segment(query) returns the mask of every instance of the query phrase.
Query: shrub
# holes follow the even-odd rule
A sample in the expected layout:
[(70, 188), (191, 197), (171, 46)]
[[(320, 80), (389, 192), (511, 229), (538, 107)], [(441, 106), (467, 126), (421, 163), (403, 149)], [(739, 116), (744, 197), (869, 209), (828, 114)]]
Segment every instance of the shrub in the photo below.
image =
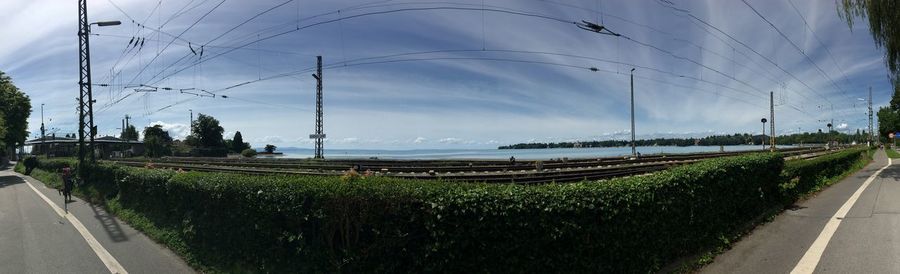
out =
[(248, 158), (253, 157), (257, 155), (257, 151), (251, 148), (248, 148), (241, 151), (241, 155)]

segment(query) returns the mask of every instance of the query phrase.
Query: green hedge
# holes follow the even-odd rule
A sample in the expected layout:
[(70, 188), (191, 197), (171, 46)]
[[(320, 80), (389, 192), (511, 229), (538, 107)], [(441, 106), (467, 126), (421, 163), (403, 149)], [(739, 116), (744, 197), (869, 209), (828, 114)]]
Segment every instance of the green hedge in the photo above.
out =
[(783, 182), (781, 186), (786, 204), (791, 202), (808, 193), (814, 192), (825, 185), (828, 181), (827, 179), (840, 175), (851, 169), (855, 165), (868, 162), (872, 155), (872, 150), (865, 148), (853, 148), (847, 150), (807, 160), (795, 160), (787, 161), (782, 172)]
[(160, 227), (178, 232), (177, 239), (200, 263), (221, 271), (234, 272), (591, 272), (651, 272), (676, 257), (703, 249), (778, 202), (778, 172), (784, 164), (779, 155), (757, 154), (748, 156), (714, 159), (649, 175), (596, 182), (531, 186), (413, 181), (385, 178), (367, 178), (347, 182), (335, 177), (261, 176), (203, 173), (189, 173), (98, 165), (93, 174), (107, 176), (106, 180), (93, 180), (94, 187), (104, 189), (115, 183), (117, 203), (144, 216)]
[(380, 177), (345, 179), (334, 177), (284, 176), (258, 176), (142, 169), (101, 164), (92, 168), (88, 195), (106, 199), (166, 232), (163, 241), (196, 265), (208, 267), (211, 272), (513, 272), (654, 272), (678, 257), (702, 252), (732, 237), (765, 211), (782, 204), (792, 186), (784, 183), (788, 170), (802, 179), (809, 174), (833, 174), (829, 171), (811, 171), (839, 169), (838, 161), (824, 161), (829, 164), (785, 164), (779, 154), (754, 154), (707, 160), (648, 175), (593, 182), (530, 186), (405, 180)]

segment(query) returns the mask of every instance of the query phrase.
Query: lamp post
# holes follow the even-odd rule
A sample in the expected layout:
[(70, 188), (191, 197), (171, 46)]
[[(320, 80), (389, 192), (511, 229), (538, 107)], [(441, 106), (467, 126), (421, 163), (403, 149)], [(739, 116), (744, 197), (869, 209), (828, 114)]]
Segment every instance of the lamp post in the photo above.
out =
[(632, 156), (635, 157), (637, 156), (635, 144), (635, 128), (634, 95), (634, 80), (633, 73), (636, 68), (632, 68), (630, 72), (631, 92), (630, 96), (631, 98), (631, 140)]
[(43, 111), (45, 103), (41, 103), (41, 122), (42, 120), (41, 127), (41, 140), (42, 140), (41, 144), (41, 148), (44, 150), (45, 154), (49, 154), (48, 153), (46, 146), (46, 140), (44, 118)]
[(769, 121), (765, 118), (762, 118), (761, 121), (762, 125), (763, 124), (762, 128), (762, 132), (761, 141), (762, 149), (765, 150), (765, 124)]
[[(78, 33), (79, 41), (79, 61), (80, 65), (79, 74), (79, 117), (78, 160), (79, 166), (84, 166), (85, 157), (85, 153), (89, 154), (91, 162), (95, 161), (94, 146), (94, 137), (96, 133), (96, 128), (93, 122), (93, 105), (91, 77), (89, 44), (90, 26), (95, 24), (99, 27), (121, 25), (120, 21), (105, 21), (88, 23), (87, 12), (87, 0), (78, 0), (79, 29)], [(87, 134), (89, 138), (89, 144), (85, 148), (85, 135)], [(84, 175), (86, 170), (83, 168), (79, 168), (79, 174)]]

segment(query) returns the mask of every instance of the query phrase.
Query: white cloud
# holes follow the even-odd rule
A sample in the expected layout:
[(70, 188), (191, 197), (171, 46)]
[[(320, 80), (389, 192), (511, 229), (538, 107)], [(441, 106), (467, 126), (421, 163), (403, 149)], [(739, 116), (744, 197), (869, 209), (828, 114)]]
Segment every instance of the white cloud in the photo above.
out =
[(260, 146), (264, 145), (265, 144), (279, 144), (283, 143), (283, 138), (280, 136), (265, 136), (263, 137), (254, 139), (254, 143), (258, 143), (262, 144)]
[(842, 130), (848, 128), (848, 124), (846, 123), (841, 123), (836, 126), (837, 129)]
[(418, 137), (412, 141), (414, 142), (412, 143), (418, 144), (422, 144), (428, 141), (428, 139), (423, 137)]
[[(167, 131), (172, 138), (175, 139), (182, 140), (190, 134), (190, 128), (187, 124), (175, 123), (168, 123), (161, 121), (157, 121), (149, 124), (148, 126), (158, 125), (162, 126), (163, 130)], [(143, 130), (138, 128), (142, 135)]]

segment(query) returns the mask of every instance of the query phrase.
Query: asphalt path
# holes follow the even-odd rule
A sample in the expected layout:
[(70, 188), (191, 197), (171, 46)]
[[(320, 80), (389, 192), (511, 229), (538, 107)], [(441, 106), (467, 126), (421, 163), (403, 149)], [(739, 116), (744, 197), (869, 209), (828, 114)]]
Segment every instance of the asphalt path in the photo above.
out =
[(68, 213), (59, 210), (64, 209), (63, 198), (55, 189), (48, 188), (33, 178), (15, 173), (9, 168), (0, 169), (0, 273), (195, 273), (192, 269), (176, 255), (109, 214), (102, 207), (92, 205), (77, 199), (68, 203)]
[(884, 151), (877, 151), (875, 160), (863, 169), (824, 190), (814, 197), (794, 205), (770, 222), (758, 227), (729, 250), (717, 256), (711, 264), (700, 270), (705, 273), (900, 273), (900, 163), (890, 164)]

